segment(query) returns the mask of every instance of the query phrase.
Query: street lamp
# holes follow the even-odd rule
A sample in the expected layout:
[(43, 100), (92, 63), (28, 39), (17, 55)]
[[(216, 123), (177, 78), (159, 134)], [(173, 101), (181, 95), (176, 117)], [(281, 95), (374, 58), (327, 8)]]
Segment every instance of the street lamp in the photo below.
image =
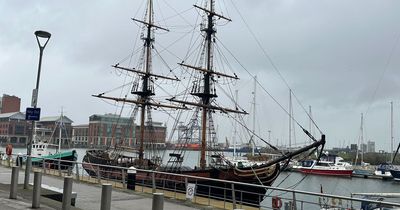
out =
[[(36, 85), (35, 89), (33, 89), (31, 106), (35, 109), (37, 108), (37, 103), (39, 86), (41, 69), (43, 51), (47, 44), (51, 36), (52, 35), (48, 32), (39, 30), (34, 32), (39, 47), (40, 53), (39, 58), (38, 71), (37, 76)], [(30, 137), (28, 140), (27, 149), (27, 155), (26, 168), (25, 173), (24, 188), (27, 189), (29, 184), (29, 177), (32, 164), (31, 160), (32, 146), (35, 126), (35, 120), (32, 120), (32, 126), (31, 130)]]
[[(52, 35), (48, 32), (44, 31), (35, 31), (35, 33), (34, 33), (36, 37), (40, 52), (39, 59), (38, 70), (36, 83), (36, 87), (37, 88), (33, 89), (32, 100), (31, 106), (34, 108), (37, 108), (37, 104), (38, 94), (40, 79), (41, 68), (43, 52), (51, 36)], [(31, 137), (28, 144), (28, 148), (27, 155), (30, 156), (32, 151), (32, 148), (33, 134), (35, 126), (35, 121), (33, 120), (32, 122)], [(44, 44), (41, 43), (45, 40)]]

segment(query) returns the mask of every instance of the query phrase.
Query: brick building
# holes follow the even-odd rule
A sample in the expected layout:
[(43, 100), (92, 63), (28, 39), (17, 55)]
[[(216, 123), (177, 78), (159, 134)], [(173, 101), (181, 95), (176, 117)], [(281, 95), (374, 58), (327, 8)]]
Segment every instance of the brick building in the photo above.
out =
[(4, 113), (0, 114), (0, 143), (2, 144), (11, 143), (15, 145), (23, 146), (26, 145), (30, 132), (30, 122), (26, 121), (25, 118), (25, 114), (20, 112), (12, 112), (10, 113)]
[(60, 117), (62, 116), (55, 116), (51, 117), (42, 117), (40, 121), (37, 122), (37, 125), (38, 129), (44, 129), (51, 130), (51, 136), (45, 136), (46, 139), (50, 139), (50, 141), (54, 144), (58, 144), (60, 131), (59, 125), (62, 123), (61, 136), (61, 141), (62, 139), (61, 145), (64, 146), (72, 146), (71, 139), (72, 141), (72, 120), (66, 116)]
[(83, 125), (77, 125), (72, 127), (72, 144), (75, 146), (80, 147), (84, 147), (88, 145), (89, 129), (89, 125), (87, 124)]
[[(153, 121), (152, 126), (147, 125), (145, 126), (144, 137), (144, 143), (145, 147), (149, 145), (157, 145), (157, 147), (165, 147), (166, 135), (166, 126), (162, 125), (164, 124), (160, 122), (154, 122)], [(140, 126), (136, 126), (136, 136), (135, 134), (137, 144), (139, 143), (140, 133)]]
[(98, 115), (100, 114), (95, 114), (89, 117), (89, 133), (88, 144), (92, 146), (103, 146), (114, 145), (121, 142), (124, 146), (133, 146), (134, 144), (135, 131), (134, 126), (132, 126), (133, 123), (131, 118), (121, 117), (118, 115), (112, 114)]
[(20, 112), (20, 109), (21, 99), (15, 96), (12, 96), (5, 94), (4, 93), (2, 97), (0, 97), (0, 113), (7, 113)]

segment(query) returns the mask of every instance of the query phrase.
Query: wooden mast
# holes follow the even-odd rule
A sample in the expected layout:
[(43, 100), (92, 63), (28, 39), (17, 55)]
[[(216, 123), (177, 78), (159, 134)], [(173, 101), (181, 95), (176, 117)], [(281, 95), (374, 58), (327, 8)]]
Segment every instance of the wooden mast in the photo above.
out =
[(150, 48), (153, 41), (151, 37), (152, 23), (152, 0), (148, 0), (148, 16), (147, 35), (145, 39), (144, 37), (144, 42), (146, 53), (145, 74), (142, 78), (143, 83), (142, 84), (142, 93), (140, 96), (139, 102), (140, 101), (144, 103), (141, 105), (140, 124), (140, 132), (139, 141), (140, 139), (139, 148), (139, 164), (142, 165), (144, 156), (144, 137), (145, 121), (145, 117), (146, 107), (145, 102), (148, 100), (149, 96), (154, 94), (149, 87), (149, 78), (150, 68), (151, 50)]
[(230, 78), (234, 79), (238, 79), (236, 75), (235, 76), (231, 76), (214, 71), (213, 66), (213, 38), (216, 31), (214, 28), (214, 18), (215, 16), (228, 21), (232, 21), (230, 19), (218, 14), (214, 12), (214, 0), (209, 0), (209, 9), (204, 8), (194, 5), (194, 7), (199, 9), (207, 13), (207, 26), (203, 29), (201, 31), (205, 32), (205, 41), (206, 65), (204, 70), (204, 68), (192, 66), (181, 63), (182, 66), (185, 67), (202, 72), (204, 76), (203, 79), (203, 88), (198, 92), (192, 92), (191, 94), (200, 98), (201, 99), (200, 103), (195, 103), (184, 101), (177, 100), (173, 98), (169, 100), (198, 107), (202, 107), (201, 122), (202, 131), (201, 132), (201, 145), (200, 168), (202, 169), (206, 168), (207, 162), (206, 164), (207, 130), (207, 118), (212, 117), (207, 115), (210, 110), (220, 110), (224, 112), (228, 112), (245, 113), (237, 110), (227, 109), (221, 107), (213, 106), (211, 104), (212, 99), (217, 97), (215, 90), (211, 90), (212, 83), (213, 79), (213, 75), (221, 76)]
[[(215, 33), (213, 19), (213, 0), (211, 0), (210, 3), (210, 12), (207, 17), (208, 22), (207, 24), (207, 28), (205, 29), (206, 35), (207, 52), (206, 54), (207, 58), (206, 63), (206, 68), (208, 72), (204, 75), (204, 93), (202, 99), (202, 104), (205, 105), (210, 105), (210, 100), (212, 97), (210, 94), (210, 76), (212, 75), (209, 73), (213, 71), (212, 66), (211, 60), (212, 46), (211, 40), (214, 33)], [(206, 150), (207, 141), (206, 143), (207, 113), (208, 109), (204, 107), (202, 110), (202, 121), (201, 144), (201, 149), (200, 166), (203, 170), (206, 166), (206, 160), (205, 156)]]
[(138, 20), (132, 17), (132, 20), (140, 23), (145, 25), (146, 29), (146, 36), (142, 38), (144, 42), (144, 52), (145, 64), (143, 70), (137, 70), (133, 68), (120, 67), (119, 64), (113, 65), (112, 67), (131, 72), (138, 74), (142, 80), (141, 89), (132, 89), (131, 93), (138, 96), (137, 100), (132, 100), (125, 98), (118, 98), (114, 97), (104, 96), (104, 93), (96, 95), (92, 95), (95, 97), (112, 100), (120, 102), (137, 104), (140, 108), (140, 127), (139, 144), (139, 165), (143, 165), (144, 153), (144, 141), (145, 123), (145, 119), (146, 109), (150, 108), (149, 106), (168, 108), (181, 109), (186, 109), (185, 107), (181, 107), (159, 103), (152, 100), (151, 96), (155, 95), (154, 91), (153, 80), (152, 78), (157, 78), (180, 81), (179, 79), (155, 74), (152, 73), (152, 55), (151, 51), (153, 47), (154, 38), (152, 33), (154, 29), (158, 29), (166, 31), (170, 31), (169, 30), (159, 26), (153, 24), (153, 4), (152, 0), (148, 0), (147, 11), (147, 21)]

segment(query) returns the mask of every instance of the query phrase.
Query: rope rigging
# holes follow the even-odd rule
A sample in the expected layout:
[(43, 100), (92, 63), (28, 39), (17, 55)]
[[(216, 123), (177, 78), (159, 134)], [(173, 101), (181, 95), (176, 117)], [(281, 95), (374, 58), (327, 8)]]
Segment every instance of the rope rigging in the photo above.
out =
[[(288, 89), (292, 89), (277, 67), (267, 52), (262, 46), (260, 42), (246, 21), (243, 16), (240, 12), (233, 0), (230, 0), (237, 13), (238, 13), (241, 19), (257, 44), (263, 53), (263, 54), (267, 59), (270, 63), (273, 68), (277, 73)], [(315, 122), (309, 114), (294, 92), (292, 92), (293, 95), (297, 102), (301, 107), (308, 117), (319, 131), (322, 136), (323, 133)], [(264, 87), (257, 80), (258, 85), (265, 91), (266, 91)], [(279, 106), (289, 115), (289, 112), (284, 109), (280, 104)], [(292, 120), (295, 120), (298, 125), (300, 126), (298, 122), (294, 119)], [(245, 69), (246, 71), (247, 72), (251, 75), (248, 71), (249, 70)], [(271, 97), (272, 97), (268, 92), (267, 94)], [(273, 100), (277, 103), (278, 103), (274, 98)], [(236, 58), (234, 59), (238, 62)], [(304, 130), (303, 126), (301, 128)], [(242, 67), (244, 66), (240, 64)]]

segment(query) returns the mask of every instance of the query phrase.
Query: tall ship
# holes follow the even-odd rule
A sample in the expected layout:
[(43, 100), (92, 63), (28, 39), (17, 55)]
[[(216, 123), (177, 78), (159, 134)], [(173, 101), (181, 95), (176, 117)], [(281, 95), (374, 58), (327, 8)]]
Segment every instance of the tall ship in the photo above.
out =
[[(134, 167), (140, 169), (148, 169), (176, 174), (232, 181), (258, 185), (246, 186), (235, 183), (234, 188), (238, 192), (234, 195), (230, 192), (231, 186), (220, 182), (198, 179), (197, 181), (196, 194), (200, 196), (210, 194), (217, 198), (235, 199), (251, 205), (257, 206), (263, 201), (266, 190), (263, 186), (271, 186), (282, 170), (280, 166), (281, 162), (287, 163), (296, 156), (324, 146), (325, 142), (325, 136), (321, 134), (321, 139), (317, 140), (306, 129), (302, 128), (305, 134), (314, 141), (310, 144), (293, 151), (281, 152), (268, 142), (260, 138), (267, 145), (281, 154), (279, 157), (255, 164), (237, 164), (224, 156), (224, 153), (213, 149), (218, 143), (216, 128), (213, 117), (220, 114), (230, 118), (234, 115), (248, 115), (235, 101), (235, 108), (226, 108), (218, 103), (217, 88), (228, 83), (239, 79), (236, 74), (223, 73), (218, 71), (215, 64), (218, 56), (216, 44), (220, 38), (216, 36), (217, 21), (232, 22), (228, 18), (216, 12), (214, 0), (205, 1), (203, 6), (194, 5), (201, 17), (200, 30), (201, 41), (191, 48), (187, 55), (197, 55), (197, 58), (183, 60), (178, 63), (181, 70), (187, 74), (181, 78), (172, 73), (169, 75), (159, 74), (153, 71), (153, 54), (160, 56), (154, 44), (155, 38), (155, 30), (167, 32), (166, 28), (158, 26), (154, 20), (153, 1), (148, 0), (144, 20), (132, 19), (142, 26), (141, 38), (143, 42), (143, 47), (137, 68), (124, 67), (119, 64), (113, 65), (114, 68), (133, 75), (132, 88), (130, 94), (136, 97), (119, 97), (109, 96), (103, 93), (94, 96), (103, 99), (115, 101), (124, 104), (133, 104), (134, 108), (131, 115), (133, 123), (138, 113), (140, 130), (136, 146), (137, 154), (126, 155), (118, 145), (112, 145), (106, 149), (91, 149), (87, 151), (83, 161), (83, 166), (90, 176), (121, 179), (124, 173), (120, 171), (107, 167), (94, 168), (91, 163), (125, 167)], [(186, 127), (194, 129), (187, 129), (183, 134), (178, 136), (181, 145), (187, 145), (194, 133), (198, 134), (200, 142), (198, 165), (188, 166), (183, 164), (186, 154), (186, 149), (178, 147), (164, 155), (164, 159), (157, 152), (145, 147), (145, 139), (151, 137), (152, 113), (153, 109), (162, 110), (171, 110), (176, 112), (174, 127), (181, 123), (181, 117), (186, 114)], [(186, 83), (185, 90), (162, 101), (157, 100), (155, 89), (162, 88), (161, 80), (172, 81), (171, 83)], [(156, 183), (167, 188), (185, 190), (185, 180), (181, 176), (158, 174), (156, 180), (163, 180)], [(151, 180), (151, 174), (138, 171), (136, 183), (144, 183)], [(259, 137), (252, 131), (248, 130), (254, 138)], [(194, 61), (194, 64), (185, 63), (187, 60)], [(188, 182), (195, 181), (189, 177)], [(189, 82), (182, 81), (188, 78)]]

